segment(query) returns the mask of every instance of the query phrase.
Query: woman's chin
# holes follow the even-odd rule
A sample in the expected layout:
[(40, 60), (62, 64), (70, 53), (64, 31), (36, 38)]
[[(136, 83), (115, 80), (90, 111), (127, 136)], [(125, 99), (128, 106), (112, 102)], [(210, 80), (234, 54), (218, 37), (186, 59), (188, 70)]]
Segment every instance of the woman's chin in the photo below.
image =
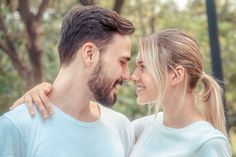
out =
[(137, 103), (142, 106), (145, 105), (149, 104), (147, 103), (149, 102), (142, 99), (137, 98)]
[(146, 105), (152, 103), (153, 103), (154, 100), (146, 100), (138, 97), (137, 99), (137, 103), (141, 106)]

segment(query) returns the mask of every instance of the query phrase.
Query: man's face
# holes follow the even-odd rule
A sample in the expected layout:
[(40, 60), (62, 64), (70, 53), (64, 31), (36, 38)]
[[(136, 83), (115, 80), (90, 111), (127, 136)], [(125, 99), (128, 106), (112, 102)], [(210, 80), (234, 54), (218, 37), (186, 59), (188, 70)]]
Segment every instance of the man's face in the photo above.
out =
[(116, 93), (119, 85), (122, 85), (123, 81), (129, 79), (130, 75), (128, 67), (128, 61), (130, 60), (131, 54), (131, 41), (130, 36), (126, 35), (123, 35), (115, 34), (111, 43), (107, 45), (105, 49), (102, 53), (100, 57), (100, 59), (95, 68), (89, 79), (88, 84), (89, 87), (96, 101), (101, 104), (107, 106), (112, 106), (115, 104), (116, 100)]

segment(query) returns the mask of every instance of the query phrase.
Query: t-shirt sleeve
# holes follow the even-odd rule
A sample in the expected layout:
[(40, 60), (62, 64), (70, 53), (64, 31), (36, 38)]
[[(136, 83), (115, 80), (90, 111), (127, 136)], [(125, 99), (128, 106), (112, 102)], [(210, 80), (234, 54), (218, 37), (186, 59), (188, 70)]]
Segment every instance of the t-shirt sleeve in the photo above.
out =
[(153, 122), (154, 118), (154, 115), (149, 115), (151, 116), (142, 117), (144, 118), (137, 119), (133, 121), (132, 122), (132, 127), (134, 131), (135, 137), (138, 139), (141, 135), (146, 127), (146, 126), (152, 122)]
[(226, 139), (222, 138), (215, 138), (211, 139), (201, 146), (199, 151), (199, 155), (196, 156), (203, 157), (232, 157), (232, 153), (230, 144), (229, 143)]
[(0, 117), (0, 157), (24, 157), (24, 143), (21, 135), (18, 129), (14, 124), (14, 123), (4, 116)]

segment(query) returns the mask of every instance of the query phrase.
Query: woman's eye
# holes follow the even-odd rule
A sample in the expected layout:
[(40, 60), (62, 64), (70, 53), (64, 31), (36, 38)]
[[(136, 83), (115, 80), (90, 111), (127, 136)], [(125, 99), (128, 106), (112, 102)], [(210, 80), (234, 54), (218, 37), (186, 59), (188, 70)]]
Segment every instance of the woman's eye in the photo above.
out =
[(144, 65), (140, 65), (140, 68), (144, 70), (145, 68), (145, 66)]

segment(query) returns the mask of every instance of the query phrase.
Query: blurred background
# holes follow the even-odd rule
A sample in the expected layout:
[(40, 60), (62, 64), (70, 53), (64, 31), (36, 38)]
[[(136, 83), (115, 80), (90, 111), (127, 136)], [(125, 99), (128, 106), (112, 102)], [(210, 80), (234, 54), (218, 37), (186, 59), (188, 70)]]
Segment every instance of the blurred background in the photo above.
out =
[[(8, 109), (14, 102), (18, 98), (29, 89), (41, 82), (46, 81), (52, 83), (59, 69), (59, 61), (56, 47), (58, 39), (58, 32), (63, 17), (68, 10), (77, 5), (96, 5), (113, 10), (132, 21), (136, 27), (136, 31), (132, 37), (133, 41), (132, 54), (133, 58), (130, 63), (131, 72), (135, 67), (134, 63), (137, 52), (137, 44), (140, 36), (144, 36), (165, 28), (177, 28), (186, 32), (199, 41), (204, 60), (206, 73), (213, 74), (212, 67), (211, 49), (209, 39), (207, 10), (206, 3), (213, 0), (65, 0), (0, 0), (0, 115), (8, 111)], [(234, 153), (236, 155), (236, 83), (236, 52), (236, 0), (217, 0), (215, 3), (217, 19), (218, 33), (220, 47), (219, 51), (221, 56), (222, 68), (222, 73), (224, 78), (225, 92), (225, 101), (228, 109), (227, 113), (228, 117), (229, 131)], [(148, 114), (149, 110), (147, 106), (138, 106), (136, 102), (135, 90), (131, 83), (127, 83), (119, 90), (117, 102), (114, 109), (123, 113), (132, 120)], [(216, 69), (216, 71), (221, 71), (221, 69)]]

